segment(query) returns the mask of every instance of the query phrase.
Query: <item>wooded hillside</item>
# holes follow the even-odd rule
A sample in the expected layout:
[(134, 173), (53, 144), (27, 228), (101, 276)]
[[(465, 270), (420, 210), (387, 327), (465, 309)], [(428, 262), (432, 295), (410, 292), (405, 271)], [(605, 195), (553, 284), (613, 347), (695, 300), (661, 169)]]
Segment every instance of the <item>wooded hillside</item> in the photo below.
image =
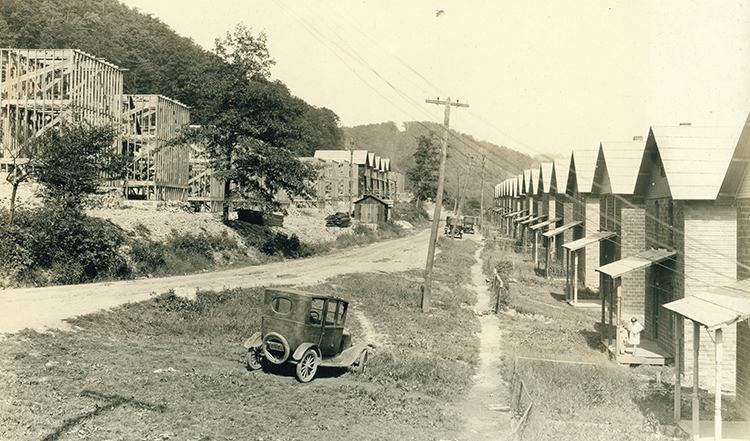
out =
[[(516, 175), (538, 163), (530, 156), (511, 149), (484, 141), (479, 141), (468, 135), (451, 130), (446, 168), (446, 189), (449, 197), (455, 197), (458, 182), (463, 189), (466, 178), (471, 180), (468, 191), (468, 198), (479, 198), (479, 184), (481, 176), (482, 155), (486, 155), (485, 164), (485, 201), (491, 200), (493, 186), (505, 179)], [(394, 170), (403, 173), (414, 164), (413, 156), (417, 146), (417, 139), (421, 136), (431, 136), (439, 143), (442, 138), (443, 130), (441, 125), (430, 122), (405, 122), (402, 131), (392, 122), (343, 128), (346, 141), (353, 140), (356, 149), (365, 149), (376, 153), (382, 157), (391, 158), (391, 163)]]

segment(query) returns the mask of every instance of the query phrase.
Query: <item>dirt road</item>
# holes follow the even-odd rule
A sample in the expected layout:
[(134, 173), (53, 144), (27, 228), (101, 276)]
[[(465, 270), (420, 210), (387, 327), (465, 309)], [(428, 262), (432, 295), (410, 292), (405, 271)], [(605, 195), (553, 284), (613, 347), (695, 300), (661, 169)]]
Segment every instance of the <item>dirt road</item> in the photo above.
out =
[(194, 275), (128, 281), (0, 291), (0, 334), (17, 332), (26, 328), (42, 331), (50, 329), (67, 329), (65, 319), (128, 303), (141, 301), (173, 289), (179, 294), (189, 296), (199, 290), (213, 290), (272, 285), (301, 285), (318, 283), (336, 275), (357, 272), (394, 272), (424, 267), (430, 230), (426, 230), (405, 238), (358, 247), (317, 257)]

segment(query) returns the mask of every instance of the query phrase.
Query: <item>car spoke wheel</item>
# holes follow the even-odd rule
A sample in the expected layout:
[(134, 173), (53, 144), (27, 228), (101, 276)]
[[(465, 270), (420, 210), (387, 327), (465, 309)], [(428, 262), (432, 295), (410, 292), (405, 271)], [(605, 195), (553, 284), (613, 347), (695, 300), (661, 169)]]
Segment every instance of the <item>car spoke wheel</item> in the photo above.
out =
[(271, 363), (279, 365), (284, 363), (288, 358), (290, 354), (290, 348), (286, 339), (281, 335), (275, 332), (270, 332), (264, 337), (262, 346), (263, 350), (263, 354)]
[(310, 382), (315, 376), (318, 366), (318, 355), (314, 349), (311, 348), (306, 350), (296, 367), (296, 374), (299, 381), (303, 383)]
[(247, 365), (250, 370), (259, 370), (262, 366), (263, 353), (260, 347), (251, 347), (248, 351), (246, 358), (247, 358)]

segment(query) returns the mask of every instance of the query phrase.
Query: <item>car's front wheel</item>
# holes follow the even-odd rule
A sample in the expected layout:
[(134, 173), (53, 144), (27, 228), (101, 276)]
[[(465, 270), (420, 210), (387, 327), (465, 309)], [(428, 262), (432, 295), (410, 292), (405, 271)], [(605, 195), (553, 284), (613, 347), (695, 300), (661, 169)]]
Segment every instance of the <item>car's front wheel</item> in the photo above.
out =
[(262, 366), (262, 360), (264, 356), (260, 347), (250, 347), (246, 357), (247, 361), (247, 365), (250, 370), (259, 370)]
[(317, 352), (312, 348), (308, 348), (299, 361), (296, 368), (296, 375), (299, 381), (303, 383), (310, 382), (315, 376), (318, 366), (318, 357)]

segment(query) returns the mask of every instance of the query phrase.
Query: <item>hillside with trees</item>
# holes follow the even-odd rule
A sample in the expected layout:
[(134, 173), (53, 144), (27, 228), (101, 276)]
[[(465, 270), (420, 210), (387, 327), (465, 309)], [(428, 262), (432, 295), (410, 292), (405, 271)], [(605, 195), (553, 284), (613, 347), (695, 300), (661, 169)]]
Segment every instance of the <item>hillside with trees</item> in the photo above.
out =
[[(124, 73), (124, 93), (129, 94), (159, 94), (175, 99), (189, 106), (191, 111), (191, 124), (205, 125), (210, 123), (220, 109), (222, 89), (226, 85), (227, 69), (232, 70), (233, 54), (206, 51), (188, 38), (180, 36), (156, 17), (144, 14), (115, 0), (3, 0), (0, 4), (0, 47), (28, 49), (79, 49), (128, 70)], [(276, 94), (290, 107), (295, 107), (299, 113), (296, 123), (303, 131), (301, 142), (295, 144), (295, 154), (306, 157), (319, 148), (333, 149), (342, 147), (338, 116), (329, 109), (315, 107), (292, 95), (290, 91), (278, 81), (274, 81)], [(227, 30), (225, 47), (230, 46), (236, 30)], [(266, 79), (274, 60), (267, 56), (270, 63), (260, 77)], [(265, 48), (265, 35), (261, 32), (257, 37)], [(218, 34), (219, 39), (226, 37)]]
[[(467, 199), (479, 199), (479, 182), (481, 178), (482, 156), (485, 155), (485, 201), (491, 201), (493, 189), (496, 184), (509, 177), (515, 176), (538, 163), (535, 158), (511, 149), (484, 141), (477, 140), (471, 136), (452, 130), (449, 140), (448, 159), (446, 165), (446, 198), (450, 204), (458, 193), (457, 189), (463, 190), (467, 181), (472, 183), (467, 187)], [(393, 122), (343, 128), (346, 142), (353, 141), (356, 149), (364, 149), (374, 152), (382, 157), (390, 158), (394, 170), (405, 174), (416, 166), (415, 157), (420, 139), (431, 139), (435, 145), (440, 146), (443, 134), (443, 126), (430, 122), (405, 122), (402, 130)]]

